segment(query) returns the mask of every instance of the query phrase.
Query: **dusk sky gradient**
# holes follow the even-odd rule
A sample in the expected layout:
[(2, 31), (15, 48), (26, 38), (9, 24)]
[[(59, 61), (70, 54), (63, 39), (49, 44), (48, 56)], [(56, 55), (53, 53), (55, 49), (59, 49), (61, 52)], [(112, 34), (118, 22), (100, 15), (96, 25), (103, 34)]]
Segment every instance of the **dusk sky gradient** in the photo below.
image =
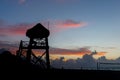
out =
[[(0, 41), (1, 47), (5, 44), (2, 44), (7, 42), (7, 43), (12, 45), (14, 43), (20, 42), (20, 40), (29, 40), (25, 35), (26, 30), (34, 26), (36, 23), (41, 22), (44, 26), (50, 30), (51, 34), (49, 38), (49, 44), (52, 48), (56, 50), (56, 53), (61, 54), (59, 53), (64, 54), (69, 56), (73, 53), (77, 57), (81, 56), (77, 54), (81, 54), (82, 55), (88, 53), (95, 50), (100, 54), (95, 56), (96, 58), (102, 55), (109, 59), (114, 59), (120, 57), (120, 0), (0, 0)], [(83, 48), (88, 50), (82, 51), (83, 53), (80, 52)], [(89, 52), (85, 52), (89, 50), (91, 51)]]

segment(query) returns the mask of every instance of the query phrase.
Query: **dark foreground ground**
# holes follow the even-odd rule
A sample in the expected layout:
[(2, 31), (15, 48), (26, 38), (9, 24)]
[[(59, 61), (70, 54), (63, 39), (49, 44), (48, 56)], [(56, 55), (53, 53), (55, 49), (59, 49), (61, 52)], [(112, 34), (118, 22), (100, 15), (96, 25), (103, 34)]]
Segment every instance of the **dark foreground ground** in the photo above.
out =
[(46, 70), (34, 69), (34, 68), (32, 69), (28, 68), (30, 69), (26, 68), (28, 69), (24, 68), (17, 69), (10, 68), (12, 69), (5, 68), (7, 69), (4, 68), (1, 72), (1, 74), (2, 74), (0, 78), (3, 78), (3, 80), (8, 79), (6, 80), (10, 79), (23, 80), (27, 79), (28, 80), (28, 79), (37, 80), (120, 80), (120, 72), (118, 71), (102, 71), (94, 70), (96, 71), (92, 70), (56, 70), (58, 69), (50, 70)]
[(25, 61), (22, 60), (15, 56), (10, 54), (11, 53), (5, 52), (4, 54), (0, 54), (0, 80), (13, 80), (11, 79), (20, 80), (26, 80), (24, 79), (29, 80), (29, 79), (36, 80), (120, 80), (120, 71), (113, 71), (97, 70), (71, 70), (67, 69), (69, 70), (63, 69), (49, 69), (51, 70), (41, 69), (40, 67), (30, 64)]

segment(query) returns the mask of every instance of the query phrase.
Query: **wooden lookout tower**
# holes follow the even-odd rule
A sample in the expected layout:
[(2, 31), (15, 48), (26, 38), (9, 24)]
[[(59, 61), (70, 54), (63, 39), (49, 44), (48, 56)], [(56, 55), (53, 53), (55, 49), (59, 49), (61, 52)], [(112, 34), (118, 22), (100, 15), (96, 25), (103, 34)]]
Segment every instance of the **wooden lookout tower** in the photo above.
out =
[(45, 52), (40, 56), (40, 58), (44, 57), (42, 56), (45, 55), (45, 58), (46, 62), (45, 62), (47, 70), (48, 69), (50, 69), (50, 65), (49, 54), (49, 48), (48, 41), (48, 37), (50, 34), (49, 30), (45, 28), (42, 24), (39, 23), (34, 26), (33, 27), (33, 28), (27, 30), (26, 35), (26, 36), (30, 38), (30, 40), (28, 41), (21, 41), (20, 44), (19, 49), (17, 53), (18, 56), (24, 55), (21, 53), (23, 53), (23, 49), (26, 49), (26, 60), (29, 62), (31, 62), (31, 58), (32, 56), (36, 58), (36, 62), (33, 63), (37, 63), (37, 61), (40, 61), (35, 55), (32, 51), (32, 49), (42, 49), (43, 50), (44, 48)]

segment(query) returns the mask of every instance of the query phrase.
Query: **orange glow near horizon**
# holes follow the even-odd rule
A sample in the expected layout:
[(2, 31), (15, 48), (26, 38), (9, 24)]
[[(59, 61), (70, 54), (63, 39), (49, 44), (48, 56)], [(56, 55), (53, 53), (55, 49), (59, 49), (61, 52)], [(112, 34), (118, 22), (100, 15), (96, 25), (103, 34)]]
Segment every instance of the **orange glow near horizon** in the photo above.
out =
[(97, 52), (97, 55), (102, 56), (103, 56), (108, 52)]
[[(88, 52), (89, 53), (81, 52), (63, 52), (60, 54), (61, 53), (57, 54), (56, 52), (56, 54), (52, 52), (53, 53), (50, 52), (49, 54), (52, 60), (62, 57), (65, 57), (65, 60), (72, 59), (82, 58), (85, 54), (91, 55), (90, 54), (92, 53)], [(45, 51), (46, 50), (39, 51), (41, 50), (33, 50), (33, 53), (37, 56), (41, 56)], [(97, 58), (105, 55), (107, 52), (96, 52), (98, 53), (93, 55), (95, 59), (96, 58)], [(10, 49), (11, 53), (16, 55), (16, 50), (17, 52), (18, 48), (10, 48), (9, 51)]]

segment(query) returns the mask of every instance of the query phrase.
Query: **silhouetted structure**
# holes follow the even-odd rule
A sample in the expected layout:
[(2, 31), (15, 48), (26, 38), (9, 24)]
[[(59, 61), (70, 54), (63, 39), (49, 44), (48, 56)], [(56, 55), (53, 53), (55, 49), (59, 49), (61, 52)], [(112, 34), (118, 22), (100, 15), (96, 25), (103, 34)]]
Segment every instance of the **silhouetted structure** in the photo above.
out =
[[(27, 53), (26, 58), (28, 62), (31, 62), (31, 56), (32, 56), (37, 60), (33, 63), (38, 63), (36, 62), (40, 61), (40, 63), (44, 64), (43, 60), (41, 60), (42, 56), (46, 54), (46, 61), (47, 69), (51, 68), (50, 67), (49, 54), (48, 38), (48, 37), (50, 34), (49, 30), (44, 27), (44, 26), (39, 23), (32, 28), (27, 30), (26, 35), (26, 36), (30, 38), (30, 39), (29, 43), (28, 41), (21, 41), (20, 43), (19, 50), (17, 52), (18, 57), (19, 56), (24, 55), (22, 53), (24, 52), (23, 49), (27, 49)], [(44, 49), (45, 51), (40, 58), (39, 60), (32, 51), (32, 49)]]
[(26, 35), (28, 37), (31, 39), (39, 38), (43, 39), (41, 38), (47, 38), (48, 37), (50, 33), (48, 29), (47, 29), (42, 25), (39, 23), (32, 28), (27, 30)]

